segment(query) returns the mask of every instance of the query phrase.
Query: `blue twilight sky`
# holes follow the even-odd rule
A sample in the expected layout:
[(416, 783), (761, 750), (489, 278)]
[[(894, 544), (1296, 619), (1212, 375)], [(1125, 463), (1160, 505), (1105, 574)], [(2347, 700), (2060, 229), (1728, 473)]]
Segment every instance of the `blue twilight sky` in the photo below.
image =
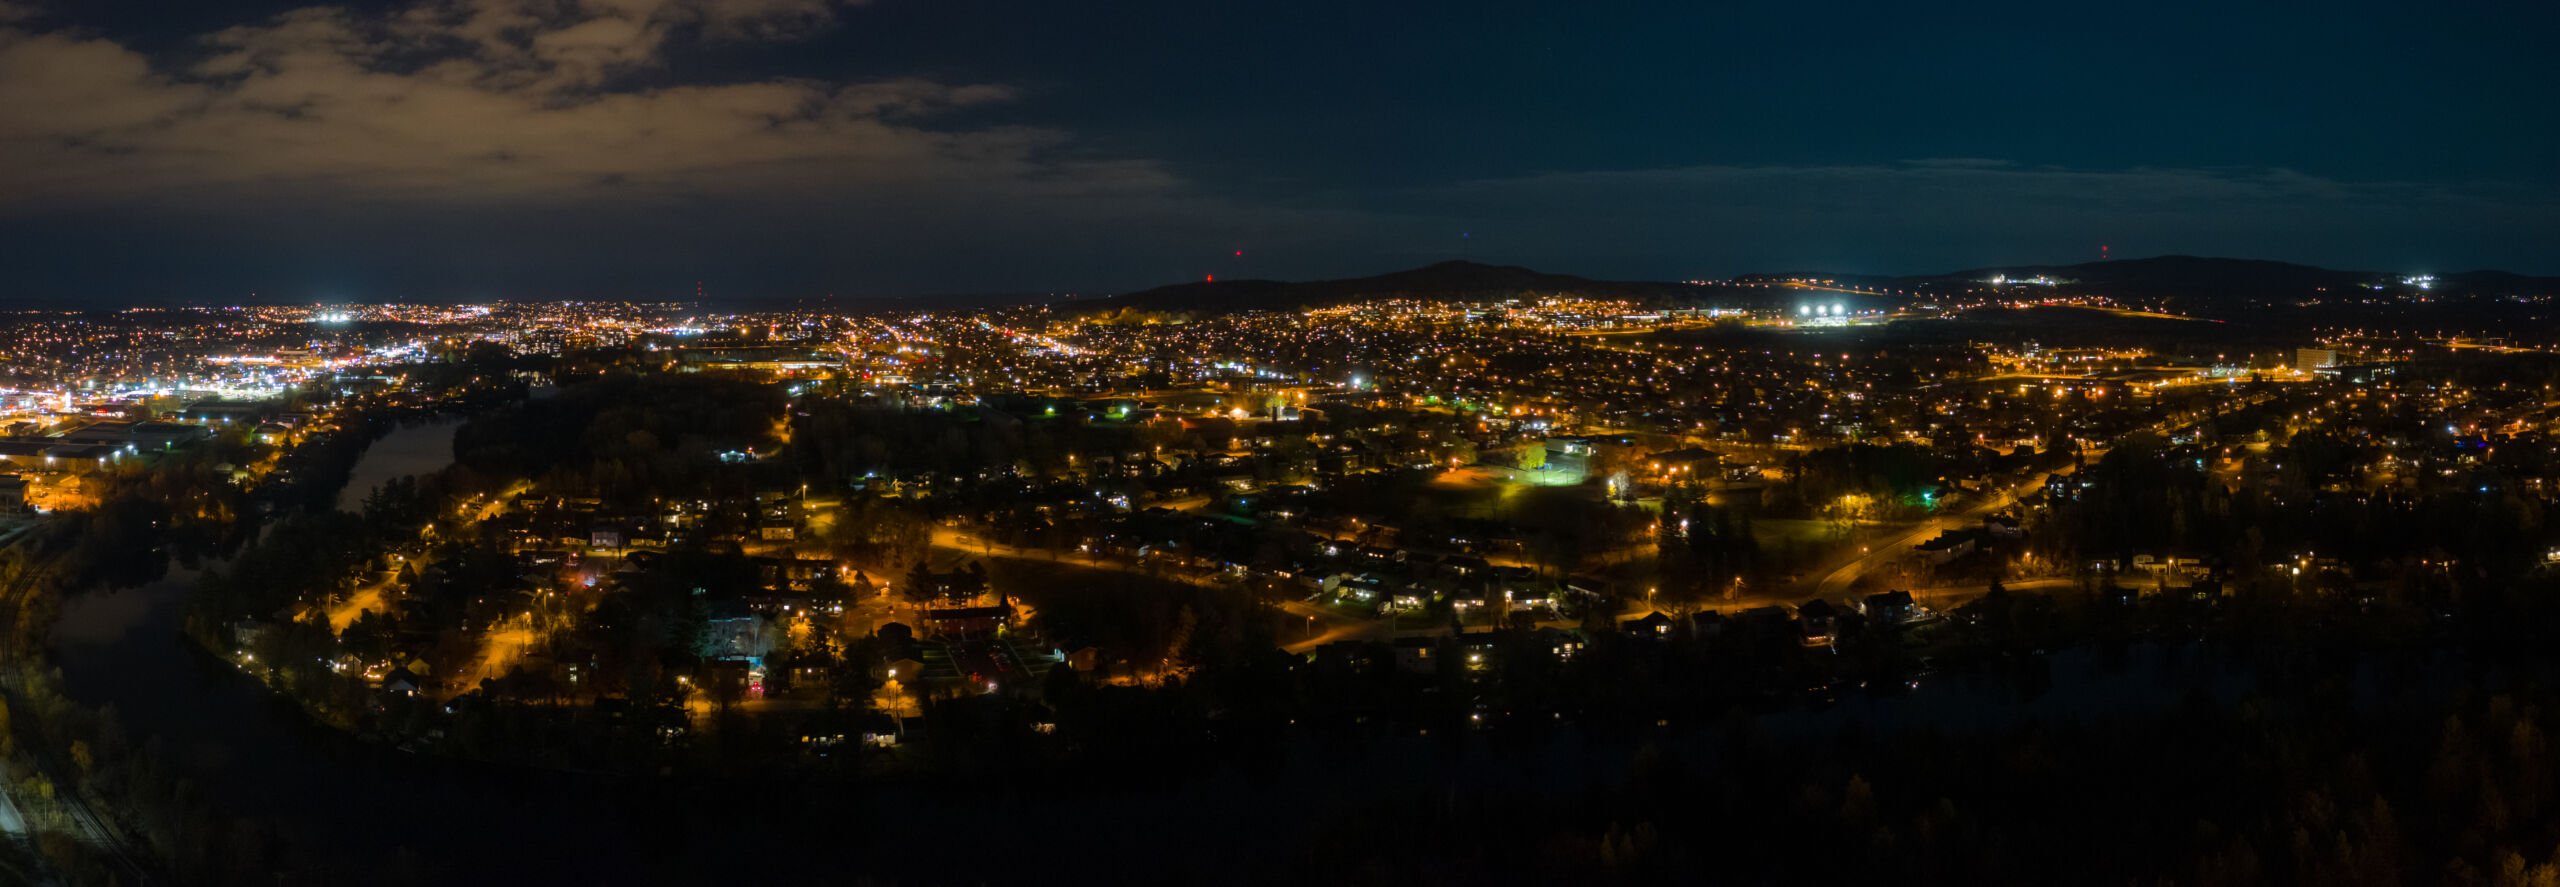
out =
[(2367, 269), (2560, 271), (2560, 4), (1872, 3), (992, 2), (988, 0), (368, 0), (0, 0), (0, 301), (91, 304), (690, 294), (767, 296), (1119, 290), (1215, 274), (1293, 278), (1368, 274), (1457, 256), (1602, 277), (1673, 278), (1784, 270), (1914, 273), (1996, 264), (2184, 253), (2261, 257)]

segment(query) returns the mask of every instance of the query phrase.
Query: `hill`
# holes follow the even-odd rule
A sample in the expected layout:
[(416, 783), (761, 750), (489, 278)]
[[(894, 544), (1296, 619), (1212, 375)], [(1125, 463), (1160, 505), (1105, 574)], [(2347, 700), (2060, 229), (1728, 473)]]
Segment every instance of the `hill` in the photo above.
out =
[[(2420, 294), (2422, 287), (2397, 273), (2329, 269), (2269, 260), (2187, 256), (2163, 256), (2065, 265), (2003, 266), (1907, 277), (1818, 273), (1744, 275), (1736, 279), (1742, 286), (1672, 282), (1614, 281), (1543, 272), (1523, 267), (1456, 261), (1365, 277), (1313, 281), (1233, 280), (1182, 283), (1098, 299), (1064, 303), (1059, 307), (1084, 311), (1131, 310), (1176, 313), (1219, 313), (1254, 310), (1297, 310), (1385, 298), (1472, 301), (1559, 294), (1656, 302), (1709, 300), (1725, 305), (1785, 304), (1798, 298), (1790, 291), (1751, 285), (1787, 278), (1817, 278), (1876, 292), (1855, 298), (1895, 301), (1882, 294), (1897, 291), (1919, 297), (1975, 289), (1996, 278), (2019, 281), (2046, 277), (2060, 294), (2094, 294), (2208, 314), (2254, 307)], [(2500, 271), (2476, 271), (2436, 276), (2422, 289), (2431, 299), (2448, 302), (2560, 294), (2560, 278), (2527, 276)]]
[[(1969, 285), (2004, 276), (2011, 281), (2041, 277), (2056, 280), (2064, 292), (2100, 294), (2134, 300), (2157, 300), (2190, 309), (2207, 311), (2310, 300), (2328, 301), (2363, 294), (2409, 295), (2421, 291), (2406, 275), (2384, 272), (2328, 269), (2279, 261), (2175, 255), (2063, 265), (2003, 266), (1899, 279), (1905, 288), (1942, 289)], [(2560, 294), (2560, 278), (2526, 276), (2500, 271), (2477, 271), (2435, 276), (2423, 291), (2447, 299)]]
[(1252, 310), (1290, 310), (1329, 306), (1370, 299), (1401, 298), (1446, 301), (1468, 301), (1557, 294), (1646, 300), (1695, 297), (1708, 288), (1683, 283), (1608, 281), (1540, 272), (1526, 267), (1493, 265), (1462, 261), (1446, 261), (1419, 268), (1365, 277), (1298, 282), (1267, 280), (1206, 281), (1176, 284), (1079, 303), (1079, 307), (1095, 310), (1130, 309), (1148, 311), (1217, 313)]

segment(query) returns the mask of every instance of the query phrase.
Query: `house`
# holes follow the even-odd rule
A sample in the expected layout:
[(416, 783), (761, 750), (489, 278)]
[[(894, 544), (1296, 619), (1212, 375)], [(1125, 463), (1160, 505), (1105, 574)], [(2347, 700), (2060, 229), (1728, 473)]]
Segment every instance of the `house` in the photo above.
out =
[(1828, 601), (1816, 597), (1798, 606), (1796, 614), (1796, 623), (1803, 643), (1810, 647), (1830, 646), (1838, 630), (1839, 609)]
[(1397, 638), (1391, 645), (1394, 651), (1396, 665), (1401, 670), (1418, 673), (1431, 673), (1436, 672), (1440, 639), (1427, 636)]
[(745, 599), (715, 596), (707, 599), (707, 613), (697, 646), (699, 655), (709, 659), (738, 658), (760, 659), (770, 653), (775, 632), (768, 632), (766, 618), (751, 611)]
[(1453, 585), (1437, 595), (1448, 602), (1452, 608), (1461, 614), (1468, 614), (1490, 605), (1490, 601), (1482, 585)]
[(1906, 621), (1917, 615), (1916, 603), (1908, 591), (1893, 590), (1868, 595), (1863, 604), (1864, 612), (1871, 618), (1886, 624), (1894, 624)]
[(889, 661), (886, 665), (885, 676), (888, 680), (913, 682), (922, 678), (926, 669), (926, 663), (911, 656), (903, 656)]
[(2094, 482), (2075, 474), (2052, 473), (2047, 475), (2043, 484), (2045, 495), (2054, 501), (2075, 501), (2080, 493)]
[(1063, 658), (1069, 668), (1078, 673), (1091, 673), (1097, 670), (1101, 664), (1100, 651), (1096, 646), (1086, 645), (1066, 653)]
[(1461, 632), (1457, 639), (1457, 647), (1465, 667), (1471, 671), (1483, 671), (1489, 669), (1495, 661), (1498, 645), (1493, 631)]
[(1974, 551), (1977, 546), (1977, 536), (1971, 532), (1947, 531), (1934, 538), (1914, 546), (1915, 550), (1932, 565), (1943, 565)]
[(1728, 624), (1728, 619), (1720, 610), (1704, 609), (1691, 614), (1692, 635), (1698, 638), (1712, 638), (1722, 636)]
[(1660, 610), (1643, 617), (1622, 622), (1621, 628), (1631, 635), (1648, 638), (1665, 639), (1670, 638), (1675, 619)]
[(1647, 466), (1652, 474), (1666, 478), (1675, 477), (1691, 477), (1712, 478), (1719, 472), (1722, 459), (1719, 454), (1696, 447), (1687, 447), (1669, 451), (1655, 453), (1648, 458)]
[(1000, 597), (996, 604), (987, 606), (940, 607), (926, 609), (924, 616), (929, 634), (937, 638), (984, 638), (993, 636), (1000, 630), (1012, 624), (1013, 610), (1009, 603)]
[(1586, 642), (1578, 633), (1564, 629), (1548, 627), (1535, 630), (1532, 634), (1532, 642), (1536, 648), (1545, 650), (1558, 661), (1570, 661), (1582, 652)]
[(2014, 539), (2023, 538), (2025, 534), (2022, 524), (2017, 518), (2004, 515), (1988, 515), (1983, 520), (1983, 530), (1995, 538)]
[(1602, 459), (1600, 453), (1603, 447), (1625, 448), (1626, 440), (1622, 438), (1606, 437), (1560, 436), (1544, 440), (1544, 452), (1543, 470), (1559, 472), (1575, 480), (1587, 478), (1595, 462)]
[(28, 509), (27, 494), (29, 485), (22, 477), (12, 474), (0, 474), (0, 513), (22, 512)]
[(404, 667), (391, 669), (384, 677), (381, 686), (382, 691), (398, 695), (415, 696), (420, 691), (423, 681), (417, 674)]
[(1391, 595), (1387, 582), (1382, 578), (1372, 574), (1339, 573), (1319, 581), (1319, 589), (1333, 595), (1339, 600), (1375, 609), (1390, 599)]
[(758, 571), (759, 580), (766, 588), (776, 591), (808, 591), (823, 584), (831, 583), (836, 574), (836, 565), (833, 560), (789, 557), (761, 557), (752, 559)]
[(1490, 573), (1493, 569), (1490, 563), (1479, 557), (1459, 555), (1443, 558), (1438, 566), (1438, 570), (1444, 575), (1456, 577), (1481, 576)]
[[(162, 422), (132, 422), (111, 421), (95, 423), (63, 435), (60, 439), (66, 443), (99, 445), (132, 450), (164, 450), (210, 435), (205, 429), (192, 425)], [(260, 424), (259, 433), (263, 436), (270, 426)], [(290, 429), (275, 428), (275, 432), (279, 434)]]

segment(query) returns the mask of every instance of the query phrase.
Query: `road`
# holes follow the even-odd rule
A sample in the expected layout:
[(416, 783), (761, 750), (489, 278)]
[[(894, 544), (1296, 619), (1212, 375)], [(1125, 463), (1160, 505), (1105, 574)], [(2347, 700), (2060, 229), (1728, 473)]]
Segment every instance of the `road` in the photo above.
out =
[(1286, 652), (1298, 655), (1333, 642), (1373, 638), (1385, 631), (1389, 621), (1353, 617), (1307, 601), (1295, 600), (1281, 603), (1281, 609), (1293, 616), (1300, 617), (1308, 627), (1322, 623), (1323, 631), (1311, 633), (1299, 640), (1282, 645)]
[[(2015, 504), (2018, 499), (2040, 485), (2041, 474), (2009, 485), (1958, 514), (1932, 518), (1891, 539), (1870, 543), (1861, 555), (1824, 574), (1807, 585), (1801, 583), (1796, 590), (1802, 597), (1835, 597), (1847, 594), (1858, 580), (1905, 557), (1917, 545), (1945, 531), (1975, 526), (1985, 517)], [(2199, 415), (2183, 420), (2168, 418), (2143, 429), (2166, 437), (2201, 423), (2208, 417)], [(2094, 464), (2103, 459), (2108, 450), (2096, 447), (2083, 453), (2081, 464)], [(2254, 407), (2274, 398), (2270, 393), (2245, 400), (2239, 408)], [(2068, 474), (2078, 470), (2076, 465), (2055, 473)]]
[(1139, 573), (1155, 578), (1184, 582), (1205, 587), (1223, 587), (1222, 583), (1211, 578), (1195, 575), (1185, 570), (1168, 570), (1161, 573), (1146, 573), (1131, 565), (1099, 559), (1073, 552), (1058, 552), (1040, 548), (1025, 548), (994, 542), (976, 534), (954, 528), (938, 526), (931, 531), (932, 547), (990, 557), (1067, 564), (1097, 569)]
[(363, 584), (349, 594), (345, 600), (329, 608), (327, 616), (332, 632), (343, 633), (364, 611), (372, 611), (380, 615), (385, 610), (386, 592), (397, 579), (397, 572), (384, 572), (377, 579)]
[[(1815, 580), (1803, 593), (1809, 597), (1837, 597), (1848, 593), (1859, 579), (1908, 556), (1912, 548), (1946, 531), (1978, 526), (1984, 518), (2014, 505), (2019, 498), (2041, 485), (2042, 474), (2002, 487), (1997, 494), (1984, 497), (1974, 505), (1954, 514), (1930, 518), (1891, 538), (1869, 543), (1861, 554)], [(2057, 473), (2069, 473), (2076, 468), (2066, 468)]]

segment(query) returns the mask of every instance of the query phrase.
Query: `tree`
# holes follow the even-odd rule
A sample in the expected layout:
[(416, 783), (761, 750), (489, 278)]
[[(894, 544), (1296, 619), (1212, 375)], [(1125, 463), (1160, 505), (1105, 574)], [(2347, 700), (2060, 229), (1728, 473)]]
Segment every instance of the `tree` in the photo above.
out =
[(1522, 470), (1537, 470), (1544, 467), (1546, 460), (1546, 449), (1544, 443), (1539, 441), (1532, 441), (1518, 447), (1514, 452), (1515, 465)]

